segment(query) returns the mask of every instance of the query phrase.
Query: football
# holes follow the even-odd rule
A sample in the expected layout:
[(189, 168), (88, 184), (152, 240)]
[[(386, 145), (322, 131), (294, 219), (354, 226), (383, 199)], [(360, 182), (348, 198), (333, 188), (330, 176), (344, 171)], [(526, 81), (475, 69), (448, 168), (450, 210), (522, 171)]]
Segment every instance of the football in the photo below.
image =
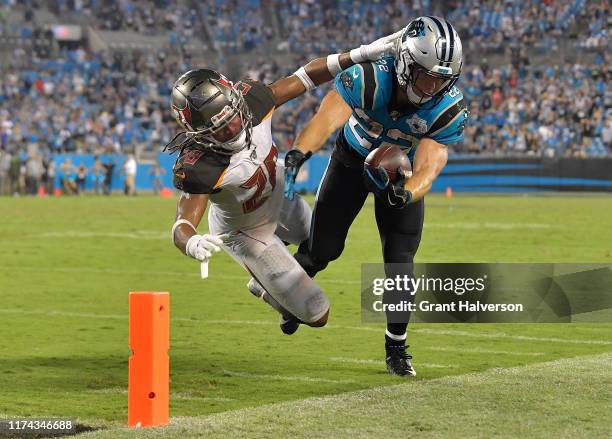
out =
[(364, 163), (364, 167), (368, 168), (373, 172), (378, 166), (382, 166), (387, 172), (392, 183), (395, 183), (398, 179), (398, 169), (402, 169), (403, 172), (406, 178), (412, 177), (412, 167), (406, 153), (401, 150), (402, 149), (395, 145), (388, 145), (379, 147), (370, 152), (366, 158)]

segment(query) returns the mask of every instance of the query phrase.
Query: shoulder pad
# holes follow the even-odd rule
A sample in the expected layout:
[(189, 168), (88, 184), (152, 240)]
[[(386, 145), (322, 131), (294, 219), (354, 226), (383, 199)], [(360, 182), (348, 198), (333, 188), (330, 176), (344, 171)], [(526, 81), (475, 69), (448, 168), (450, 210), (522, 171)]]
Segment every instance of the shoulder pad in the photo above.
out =
[(367, 62), (355, 65), (343, 71), (336, 77), (335, 84), (337, 90), (346, 102), (353, 108), (359, 108), (369, 110), (380, 108), (386, 105), (390, 95), (389, 89), (393, 84), (387, 80), (391, 77), (392, 71), (392, 66), (387, 64), (387, 59), (382, 59), (376, 62)]
[(441, 107), (441, 111), (437, 117), (432, 123), (428, 133), (430, 135), (435, 135), (439, 131), (444, 128), (447, 124), (461, 112), (466, 110), (466, 105), (463, 99), (444, 100), (437, 105)]
[(214, 192), (217, 184), (230, 162), (230, 156), (216, 153), (212, 151), (205, 151), (200, 149), (190, 148), (184, 148), (181, 152), (173, 168), (173, 183), (176, 188), (185, 192), (195, 194), (208, 194)]
[(373, 109), (383, 108), (386, 107), (390, 100), (392, 95), (395, 78), (395, 65), (394, 67), (395, 59), (391, 56), (386, 56), (373, 63), (375, 74), (376, 87), (375, 90), (375, 97), (373, 105)]
[(469, 113), (460, 91), (456, 88), (456, 92), (453, 97), (447, 96), (438, 105), (443, 106), (440, 113), (434, 121), (426, 135), (440, 143), (447, 144), (456, 142), (463, 138), (463, 130), (467, 121)]
[(275, 109), (275, 98), (270, 88), (266, 85), (258, 81), (248, 79), (237, 83), (234, 87), (243, 94), (253, 117), (253, 126), (257, 126), (266, 119), (269, 114)]

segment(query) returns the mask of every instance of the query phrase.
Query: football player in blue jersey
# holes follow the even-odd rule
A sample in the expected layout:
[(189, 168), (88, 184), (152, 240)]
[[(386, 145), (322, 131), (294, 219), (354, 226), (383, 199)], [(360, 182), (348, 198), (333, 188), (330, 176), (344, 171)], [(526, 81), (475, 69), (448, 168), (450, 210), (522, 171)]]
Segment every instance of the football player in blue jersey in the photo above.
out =
[[(459, 36), (451, 24), (443, 18), (424, 16), (412, 21), (403, 31), (395, 46), (392, 56), (383, 57), (377, 61), (360, 63), (341, 72), (335, 77), (335, 89), (326, 95), (318, 111), (297, 138), (293, 149), (287, 153), (285, 160), (286, 176), (285, 197), (293, 197), (293, 183), (300, 167), (311, 154), (321, 148), (336, 129), (340, 129), (331, 158), (317, 193), (309, 240), (301, 245), (296, 255), (298, 261), (312, 277), (342, 253), (349, 228), (371, 191), (375, 194), (375, 215), (381, 241), (387, 277), (413, 275), (413, 259), (420, 242), (424, 216), (424, 198), (447, 161), (447, 145), (461, 140), (468, 115), (461, 92), (455, 86), (462, 68), (462, 46)], [(389, 373), (404, 376), (415, 376), (405, 342), (409, 312), (387, 312), (386, 346), (386, 362)], [(403, 148), (412, 163), (414, 173), (392, 184), (385, 169), (380, 166), (375, 173), (364, 172), (364, 159), (372, 149), (391, 144)], [(384, 303), (394, 303), (400, 300), (414, 300), (414, 296), (405, 292), (389, 291), (384, 296)]]

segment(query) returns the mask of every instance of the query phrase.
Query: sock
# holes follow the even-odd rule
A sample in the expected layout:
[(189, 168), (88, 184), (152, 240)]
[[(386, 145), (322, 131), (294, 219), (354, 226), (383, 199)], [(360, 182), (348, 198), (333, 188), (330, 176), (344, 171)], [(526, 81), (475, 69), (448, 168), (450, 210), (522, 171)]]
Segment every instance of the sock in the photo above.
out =
[(385, 332), (385, 342), (386, 347), (399, 346), (404, 346), (406, 341), (407, 334), (406, 333), (407, 323), (387, 323), (387, 329)]
[[(253, 277), (249, 283), (254, 282), (256, 287), (255, 292), (251, 291), (254, 295), (262, 300), (286, 318), (289, 317), (294, 317), (291, 313), (282, 306), (275, 298), (271, 296), (259, 282)], [(260, 293), (259, 295), (256, 293)]]

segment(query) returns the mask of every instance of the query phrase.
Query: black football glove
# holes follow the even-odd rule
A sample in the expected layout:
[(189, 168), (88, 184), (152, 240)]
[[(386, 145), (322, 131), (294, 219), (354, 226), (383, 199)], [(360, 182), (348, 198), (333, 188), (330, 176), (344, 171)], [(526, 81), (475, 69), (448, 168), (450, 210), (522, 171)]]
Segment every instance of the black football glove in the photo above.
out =
[(295, 195), (295, 188), (294, 188), (296, 177), (300, 168), (306, 160), (308, 160), (312, 154), (310, 150), (305, 154), (298, 149), (294, 148), (287, 152), (284, 159), (285, 171), (285, 178), (284, 197), (290, 200), (293, 200)]
[(397, 170), (399, 177), (395, 183), (391, 183), (389, 176), (385, 168), (378, 166), (373, 173), (368, 167), (364, 168), (364, 182), (367, 189), (376, 195), (380, 199), (391, 207), (398, 209), (404, 208), (412, 199), (412, 193), (404, 189), (405, 175), (401, 169)]

